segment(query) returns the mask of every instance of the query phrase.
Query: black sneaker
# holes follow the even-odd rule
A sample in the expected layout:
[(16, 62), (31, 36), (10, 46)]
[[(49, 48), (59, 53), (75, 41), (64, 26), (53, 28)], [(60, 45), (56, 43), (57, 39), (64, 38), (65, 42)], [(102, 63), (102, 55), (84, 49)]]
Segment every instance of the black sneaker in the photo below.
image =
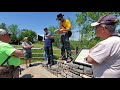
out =
[(54, 65), (55, 65), (55, 62), (53, 60), (51, 64)]

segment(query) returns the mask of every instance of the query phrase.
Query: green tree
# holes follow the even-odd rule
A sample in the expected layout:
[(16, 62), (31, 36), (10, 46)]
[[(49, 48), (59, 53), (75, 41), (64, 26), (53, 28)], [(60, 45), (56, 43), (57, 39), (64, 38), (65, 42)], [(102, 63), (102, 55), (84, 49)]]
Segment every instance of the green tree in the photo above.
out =
[[(93, 27), (90, 26), (91, 23), (97, 21), (101, 15), (102, 16), (108, 14), (113, 14), (119, 16), (120, 12), (82, 12), (78, 14), (76, 14), (77, 20), (76, 18), (76, 22), (79, 28), (78, 28), (77, 32), (79, 33), (79, 37), (81, 37), (79, 39), (80, 43), (79, 44), (80, 48), (84, 48), (82, 47), (86, 48), (90, 47), (88, 48), (91, 48), (93, 44), (93, 47), (99, 40), (98, 41), (94, 40), (94, 42), (90, 39), (97, 37), (95, 35), (95, 31)], [(86, 47), (84, 47), (85, 45)]]
[(1, 23), (0, 25), (0, 29), (4, 29), (4, 30), (8, 31), (8, 29), (5, 23)]
[(21, 35), (20, 33), (19, 37), (22, 41), (24, 37), (29, 37), (29, 40), (34, 43), (34, 42), (37, 38), (37, 36), (36, 32), (32, 31), (33, 30), (24, 29), (21, 31)]
[(70, 21), (71, 25), (72, 36), (70, 38), (70, 43), (71, 49), (75, 49), (77, 46), (75, 39), (75, 34), (76, 32), (75, 27), (76, 29), (76, 24), (75, 20), (74, 20), (69, 17), (68, 20)]
[(17, 41), (18, 39), (18, 30), (19, 30), (17, 25), (13, 24), (9, 26), (8, 25), (8, 30), (11, 34), (12, 41)]

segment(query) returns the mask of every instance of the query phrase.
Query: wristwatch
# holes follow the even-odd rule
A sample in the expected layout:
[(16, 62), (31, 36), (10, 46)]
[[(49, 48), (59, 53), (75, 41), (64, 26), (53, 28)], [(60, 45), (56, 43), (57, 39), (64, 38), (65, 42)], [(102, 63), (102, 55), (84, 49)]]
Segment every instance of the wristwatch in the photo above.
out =
[(87, 62), (87, 58), (88, 57), (84, 58), (85, 62)]

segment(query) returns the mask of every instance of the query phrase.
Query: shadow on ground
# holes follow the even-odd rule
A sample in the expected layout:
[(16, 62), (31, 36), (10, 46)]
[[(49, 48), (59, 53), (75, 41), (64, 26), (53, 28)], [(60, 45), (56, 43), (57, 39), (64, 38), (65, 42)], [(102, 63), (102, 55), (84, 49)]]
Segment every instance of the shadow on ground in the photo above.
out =
[(37, 66), (43, 63), (35, 63), (31, 65), (33, 66)]
[(26, 74), (21, 77), (19, 78), (32, 78), (34, 76), (30, 74)]
[[(42, 63), (35, 63), (33, 64), (31, 65), (33, 66), (42, 65)], [(54, 65), (57, 64), (57, 61), (54, 61)], [(45, 64), (47, 64), (47, 61), (42, 62)]]

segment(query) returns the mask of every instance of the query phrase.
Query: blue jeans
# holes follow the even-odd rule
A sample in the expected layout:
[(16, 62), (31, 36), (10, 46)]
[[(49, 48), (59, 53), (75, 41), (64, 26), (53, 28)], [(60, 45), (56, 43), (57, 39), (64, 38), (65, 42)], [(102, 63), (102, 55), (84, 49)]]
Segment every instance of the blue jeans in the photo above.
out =
[(48, 60), (48, 64), (53, 64), (54, 63), (53, 58), (53, 51), (52, 46), (48, 47), (45, 47), (45, 51), (47, 55)]
[(44, 54), (43, 57), (44, 55), (44, 60), (47, 60), (47, 54), (44, 50)]

